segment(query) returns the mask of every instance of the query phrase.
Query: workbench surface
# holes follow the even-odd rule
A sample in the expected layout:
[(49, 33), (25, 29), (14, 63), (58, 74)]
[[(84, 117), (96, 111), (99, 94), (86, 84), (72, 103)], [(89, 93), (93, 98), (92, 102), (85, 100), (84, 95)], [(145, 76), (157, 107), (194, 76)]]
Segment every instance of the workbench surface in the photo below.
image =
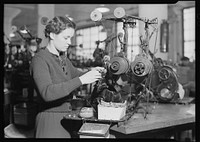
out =
[(195, 104), (165, 104), (159, 103), (155, 105), (155, 107), (150, 114), (147, 114), (147, 118), (145, 119), (144, 120), (144, 115), (141, 113), (135, 113), (131, 118), (119, 125), (115, 125), (111, 127), (111, 130), (119, 132), (125, 134), (130, 134), (147, 131), (165, 128), (167, 127), (171, 127), (179, 125), (181, 125), (189, 123), (195, 123)]

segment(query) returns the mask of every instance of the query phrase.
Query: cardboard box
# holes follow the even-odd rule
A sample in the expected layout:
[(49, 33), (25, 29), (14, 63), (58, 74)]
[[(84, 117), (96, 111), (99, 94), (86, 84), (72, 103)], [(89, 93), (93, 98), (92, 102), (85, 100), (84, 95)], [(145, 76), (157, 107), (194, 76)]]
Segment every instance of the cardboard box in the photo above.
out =
[(100, 105), (99, 103), (98, 106), (98, 119), (103, 120), (119, 120), (123, 118), (126, 114), (127, 103), (126, 102), (122, 103), (114, 103), (110, 102), (112, 103), (109, 102), (109, 103), (101, 101)]

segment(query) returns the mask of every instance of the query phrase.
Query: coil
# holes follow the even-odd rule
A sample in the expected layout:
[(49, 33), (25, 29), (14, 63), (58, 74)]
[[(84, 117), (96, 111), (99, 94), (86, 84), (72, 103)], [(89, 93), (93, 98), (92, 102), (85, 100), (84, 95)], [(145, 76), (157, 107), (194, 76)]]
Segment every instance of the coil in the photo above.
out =
[(118, 56), (114, 57), (113, 57), (110, 62), (110, 70), (113, 74), (117, 75), (125, 73), (127, 73), (130, 67), (130, 65), (128, 59), (124, 58), (126, 57), (121, 57)]
[(131, 65), (131, 69), (134, 74), (134, 75), (139, 76), (144, 76), (150, 73), (153, 67), (152, 63), (151, 62), (147, 57), (145, 54), (138, 54), (135, 58), (135, 60), (131, 63), (130, 67)]
[(176, 93), (178, 90), (178, 81), (177, 76), (173, 70), (170, 66), (164, 65), (166, 66), (161, 67), (158, 71), (158, 75), (160, 79), (160, 86), (159, 84), (156, 90), (156, 94), (158, 95), (156, 95), (158, 100), (164, 102), (169, 102), (175, 98), (175, 97), (177, 93)]
[(166, 80), (170, 78), (171, 74), (170, 68), (166, 67), (163, 67), (159, 70), (158, 75), (161, 80)]

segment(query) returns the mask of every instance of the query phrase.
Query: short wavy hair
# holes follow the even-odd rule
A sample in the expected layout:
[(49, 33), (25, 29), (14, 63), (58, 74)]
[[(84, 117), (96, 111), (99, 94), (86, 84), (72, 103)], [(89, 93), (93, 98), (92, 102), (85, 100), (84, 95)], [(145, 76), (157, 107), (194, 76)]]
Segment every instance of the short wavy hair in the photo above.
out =
[(60, 34), (58, 33), (60, 33), (67, 28), (71, 27), (71, 28), (75, 29), (76, 28), (76, 24), (68, 18), (65, 16), (57, 16), (55, 17), (47, 23), (47, 24), (45, 28), (44, 33), (46, 38), (50, 38), (50, 33)]

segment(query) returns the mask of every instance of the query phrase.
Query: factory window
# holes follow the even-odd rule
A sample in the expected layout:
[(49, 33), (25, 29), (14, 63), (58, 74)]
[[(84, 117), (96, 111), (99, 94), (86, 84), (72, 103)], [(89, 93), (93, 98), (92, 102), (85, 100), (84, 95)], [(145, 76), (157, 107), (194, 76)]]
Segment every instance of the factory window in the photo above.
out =
[[(133, 28), (129, 27), (128, 28), (128, 39), (127, 54), (127, 58), (130, 60), (128, 61), (132, 61), (134, 60), (136, 55), (139, 54), (139, 25), (137, 20), (136, 22), (136, 27)], [(123, 24), (122, 22), (118, 22), (117, 25), (117, 33), (123, 33), (124, 36)], [(117, 52), (119, 52), (121, 48), (119, 40), (117, 40)]]
[[(101, 41), (106, 39), (108, 33), (104, 32), (104, 29), (102, 25), (99, 26), (92, 27), (80, 29), (76, 31), (76, 44), (79, 45), (76, 50), (76, 56), (81, 60), (93, 59), (93, 53), (96, 48), (96, 41), (100, 40)], [(105, 45), (102, 43), (103, 44), (99, 44), (99, 48), (103, 49), (103, 50), (105, 49)], [(80, 46), (81, 45), (83, 46)]]
[(195, 7), (191, 7), (193, 8), (187, 8), (183, 9), (183, 27), (184, 31), (183, 35), (184, 39), (183, 37), (184, 46), (182, 47), (184, 47), (183, 52), (184, 56), (188, 57), (191, 60), (189, 61), (194, 61), (195, 59)]

